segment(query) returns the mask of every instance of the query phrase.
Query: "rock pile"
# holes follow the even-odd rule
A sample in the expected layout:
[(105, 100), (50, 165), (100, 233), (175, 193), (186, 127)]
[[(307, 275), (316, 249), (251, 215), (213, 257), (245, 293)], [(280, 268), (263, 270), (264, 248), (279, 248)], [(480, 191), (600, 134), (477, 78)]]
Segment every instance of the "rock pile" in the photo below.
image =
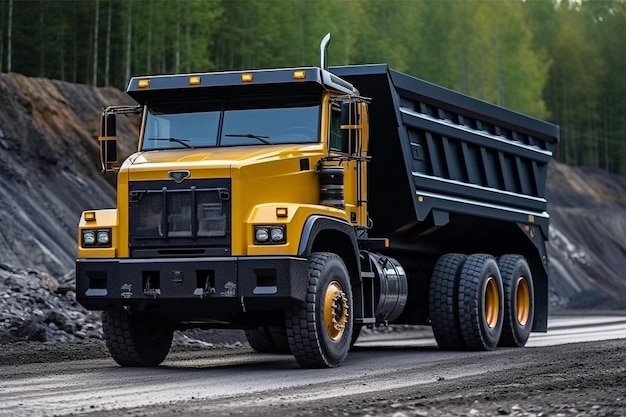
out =
[[(22, 341), (47, 342), (68, 342), (89, 339), (102, 339), (102, 326), (99, 312), (88, 311), (76, 301), (74, 289), (74, 275), (72, 271), (57, 280), (47, 272), (14, 268), (0, 262), (0, 344)], [(175, 333), (172, 349), (182, 348), (186, 350), (201, 349), (216, 347), (241, 347), (246, 338), (242, 330), (200, 330), (195, 329)]]
[(13, 268), (0, 263), (0, 341), (5, 343), (22, 340), (44, 342), (63, 342), (87, 338), (102, 338), (102, 331), (99, 313), (88, 311), (78, 304), (75, 298), (75, 293), (68, 287), (46, 272)]

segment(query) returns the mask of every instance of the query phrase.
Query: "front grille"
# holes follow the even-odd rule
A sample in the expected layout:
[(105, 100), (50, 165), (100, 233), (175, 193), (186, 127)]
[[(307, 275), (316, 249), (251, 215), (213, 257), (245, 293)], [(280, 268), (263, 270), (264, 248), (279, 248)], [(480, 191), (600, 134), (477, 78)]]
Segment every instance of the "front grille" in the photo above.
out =
[(178, 184), (172, 181), (131, 182), (129, 186), (129, 216), (130, 220), (129, 241), (132, 255), (135, 248), (145, 256), (148, 252), (153, 256), (177, 254), (184, 255), (188, 254), (201, 255), (206, 254), (197, 248), (213, 249), (213, 253), (225, 254), (230, 252), (230, 216), (231, 210), (230, 179), (212, 179), (210, 180), (188, 180)]

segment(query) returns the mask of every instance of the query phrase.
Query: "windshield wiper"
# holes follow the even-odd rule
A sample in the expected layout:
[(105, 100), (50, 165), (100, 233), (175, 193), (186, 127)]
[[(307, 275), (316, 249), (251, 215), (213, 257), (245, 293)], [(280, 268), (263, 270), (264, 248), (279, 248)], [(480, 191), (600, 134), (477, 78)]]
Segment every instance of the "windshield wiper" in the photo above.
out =
[(189, 140), (187, 139), (183, 139), (172, 137), (168, 137), (170, 138), (148, 138), (148, 140), (159, 141), (165, 141), (178, 143), (188, 148), (192, 148), (194, 147), (185, 142), (189, 142)]
[(249, 138), (258, 140), (263, 143), (268, 145), (272, 145), (272, 143), (268, 141), (269, 137), (270, 136), (264, 136), (247, 133), (248, 134), (226, 134), (223, 136), (228, 137), (234, 137)]

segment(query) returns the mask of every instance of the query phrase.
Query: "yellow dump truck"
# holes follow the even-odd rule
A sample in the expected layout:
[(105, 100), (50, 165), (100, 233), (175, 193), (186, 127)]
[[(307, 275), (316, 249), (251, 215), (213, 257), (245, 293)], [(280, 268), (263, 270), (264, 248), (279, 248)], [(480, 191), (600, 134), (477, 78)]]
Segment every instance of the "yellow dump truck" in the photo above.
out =
[[(112, 357), (122, 366), (156, 366), (166, 358), (175, 330), (193, 328), (243, 328), (250, 344), (256, 351), (292, 354), (302, 367), (333, 367), (341, 365), (363, 327), (397, 323), (431, 325), (440, 348), (490, 350), (500, 346), (524, 346), (531, 331), (546, 331), (548, 282), (546, 245), (549, 221), (545, 191), (547, 166), (560, 135), (557, 126), (439, 87), (381, 65), (326, 67), (327, 36), (322, 43), (320, 67), (145, 76), (131, 78), (127, 90), (138, 106), (113, 106), (103, 109), (100, 138), (102, 169), (117, 172), (117, 208), (84, 211), (79, 222), (76, 284), (78, 301), (88, 309), (102, 310), (104, 336)], [(115, 121), (129, 112), (142, 115), (137, 151), (120, 163), (116, 160)]]

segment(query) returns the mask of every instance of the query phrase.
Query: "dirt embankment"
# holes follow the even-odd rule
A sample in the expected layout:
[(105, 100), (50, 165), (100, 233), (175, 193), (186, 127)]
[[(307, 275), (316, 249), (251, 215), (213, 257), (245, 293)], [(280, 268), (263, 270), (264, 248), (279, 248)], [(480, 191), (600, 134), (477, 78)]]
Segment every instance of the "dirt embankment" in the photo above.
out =
[[(97, 88), (57, 81), (30, 78), (15, 74), (0, 74), (0, 186), (0, 263), (14, 267), (47, 271), (57, 277), (61, 277), (73, 268), (76, 251), (77, 222), (81, 211), (89, 208), (114, 207), (114, 187), (98, 170), (98, 147), (96, 137), (101, 107), (111, 104), (132, 104), (132, 100), (119, 90)], [(134, 127), (126, 120), (120, 120), (121, 136), (130, 137)], [(121, 142), (123, 153), (130, 154), (131, 144), (128, 140)]]
[[(45, 340), (63, 340), (68, 337), (98, 334), (98, 321), (93, 313), (88, 313), (75, 303), (72, 290), (78, 219), (82, 210), (115, 206), (114, 176), (106, 177), (99, 173), (97, 134), (100, 110), (107, 105), (136, 104), (124, 93), (114, 88), (100, 88), (44, 79), (29, 78), (16, 74), (0, 74), (0, 174), (0, 342), (8, 332), (12, 337)], [(553, 162), (549, 170), (548, 195), (552, 223), (549, 253), (551, 260), (551, 303), (554, 308), (626, 308), (626, 178), (608, 175), (601, 171), (569, 167)], [(138, 119), (118, 117), (119, 154), (124, 157), (134, 151)], [(81, 326), (71, 326), (66, 323), (77, 321)]]
[(626, 309), (626, 177), (611, 175), (602, 170), (585, 168), (573, 168), (559, 163), (551, 163), (548, 179), (548, 190), (547, 194), (551, 219), (550, 239), (548, 249), (550, 259), (551, 279), (550, 285), (553, 305), (557, 307), (596, 309)]

